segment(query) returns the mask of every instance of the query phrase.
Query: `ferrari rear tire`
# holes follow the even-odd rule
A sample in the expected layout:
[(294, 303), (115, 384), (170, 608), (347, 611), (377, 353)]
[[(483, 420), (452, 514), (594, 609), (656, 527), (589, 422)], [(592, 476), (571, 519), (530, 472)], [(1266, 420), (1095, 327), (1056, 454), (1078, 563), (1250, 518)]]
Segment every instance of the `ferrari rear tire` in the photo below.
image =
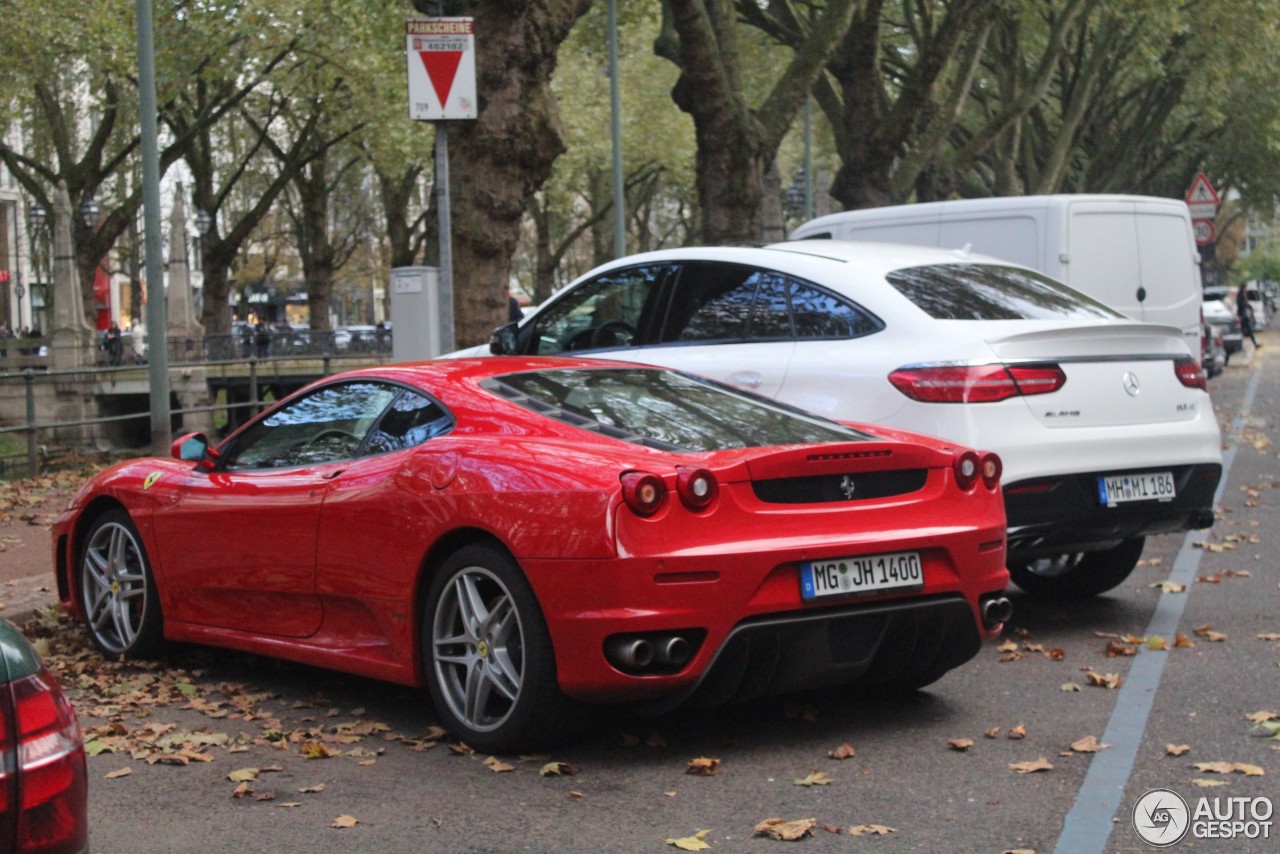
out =
[(157, 590), (146, 552), (136, 528), (126, 510), (116, 509), (99, 516), (86, 531), (77, 563), (80, 601), (91, 640), (105, 655), (132, 658), (146, 657), (158, 651), (163, 642), (163, 617)]
[(1126, 580), (1135, 568), (1143, 550), (1145, 537), (1135, 537), (1124, 541), (1108, 550), (1067, 554), (1025, 562), (1011, 563), (1008, 568), (1013, 581), (1027, 593), (1039, 596), (1087, 597), (1097, 595), (1115, 588)]
[(470, 747), (488, 752), (526, 750), (552, 744), (580, 724), (585, 710), (564, 696), (558, 685), (554, 652), (545, 620), (529, 582), (515, 561), (502, 549), (492, 544), (472, 544), (450, 555), (435, 573), (427, 595), (422, 624), (423, 659), (429, 691), (445, 727)]

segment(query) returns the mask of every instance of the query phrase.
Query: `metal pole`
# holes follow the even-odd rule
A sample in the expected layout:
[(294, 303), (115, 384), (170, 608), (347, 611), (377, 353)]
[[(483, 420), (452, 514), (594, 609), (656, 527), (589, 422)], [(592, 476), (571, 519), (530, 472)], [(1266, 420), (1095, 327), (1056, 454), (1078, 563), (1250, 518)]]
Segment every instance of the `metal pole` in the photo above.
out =
[(626, 219), (621, 132), (621, 115), (618, 64), (618, 44), (616, 0), (608, 0), (609, 60), (612, 151), (614, 249), (615, 258), (624, 256), (626, 252)]
[(38, 458), (36, 453), (37, 443), (35, 396), (33, 387), (34, 373), (33, 369), (27, 368), (24, 373), (24, 380), (26, 388), (27, 430), (27, 453), (28, 475), (33, 477), (39, 474)]
[[(448, 143), (447, 122), (441, 121), (434, 123), (436, 128), (434, 154), (435, 189), (437, 204), (439, 240), (439, 285), (442, 293), (452, 298), (452, 267)], [(441, 315), (448, 314), (439, 318), (441, 353), (449, 352), (454, 349), (453, 311), (450, 304), (447, 310), (442, 306)]]
[(806, 100), (804, 115), (804, 163), (805, 175), (804, 198), (804, 217), (807, 222), (814, 217), (814, 183), (812, 157), (812, 96)]
[[(13, 227), (14, 235), (13, 258), (13, 291), (17, 300), (17, 326), (22, 327), (22, 301), (25, 290), (22, 283), (20, 251), (19, 225), (18, 221), (19, 213), (19, 204), (16, 198), (13, 203)], [(46, 333), (49, 330), (41, 330)], [(30, 325), (34, 325), (33, 321)]]
[(157, 455), (167, 455), (171, 443), (170, 400), (166, 338), (167, 323), (165, 293), (161, 263), (161, 233), (156, 90), (155, 81), (152, 6), (151, 0), (136, 0), (140, 109), (140, 121), (144, 200), (144, 237), (146, 254), (148, 359), (152, 452)]

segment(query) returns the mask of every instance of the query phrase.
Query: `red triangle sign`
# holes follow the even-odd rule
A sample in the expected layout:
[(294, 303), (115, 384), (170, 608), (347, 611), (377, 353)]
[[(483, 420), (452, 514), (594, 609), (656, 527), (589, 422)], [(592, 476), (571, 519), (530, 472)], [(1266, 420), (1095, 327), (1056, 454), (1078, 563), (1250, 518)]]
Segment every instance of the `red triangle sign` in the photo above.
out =
[(442, 108), (444, 108), (454, 82), (463, 51), (419, 51), (422, 62), (438, 98)]

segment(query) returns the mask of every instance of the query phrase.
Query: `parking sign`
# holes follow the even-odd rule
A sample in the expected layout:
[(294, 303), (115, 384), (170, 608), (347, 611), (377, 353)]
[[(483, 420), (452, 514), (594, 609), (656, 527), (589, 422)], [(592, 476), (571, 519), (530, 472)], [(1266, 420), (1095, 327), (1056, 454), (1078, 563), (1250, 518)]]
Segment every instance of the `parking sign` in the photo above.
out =
[(477, 118), (474, 18), (406, 19), (405, 29), (410, 119), (427, 121)]

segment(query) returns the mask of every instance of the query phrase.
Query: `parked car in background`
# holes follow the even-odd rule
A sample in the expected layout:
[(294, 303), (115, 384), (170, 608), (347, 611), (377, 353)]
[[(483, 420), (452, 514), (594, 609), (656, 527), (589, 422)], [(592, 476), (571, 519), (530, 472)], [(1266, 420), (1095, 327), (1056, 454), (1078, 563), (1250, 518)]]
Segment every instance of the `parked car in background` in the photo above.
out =
[(444, 726), (470, 746), (489, 751), (523, 748), (574, 734), (585, 704), (627, 701), (661, 707), (858, 684), (905, 691), (925, 686), (972, 657), (1009, 617), (999, 457), (904, 431), (841, 424), (682, 373), (609, 361), (531, 358), (400, 363), (326, 378), (271, 408), (214, 448), (199, 434), (176, 440), (172, 459), (140, 459), (106, 469), (79, 491), (52, 530), (64, 606), (83, 620), (93, 642), (108, 656), (150, 655), (164, 639), (224, 646), (413, 685), (427, 685)]
[(1147, 196), (1107, 194), (1058, 194), (1054, 195), (978, 198), (880, 207), (834, 213), (806, 222), (792, 232), (791, 239), (830, 239), (904, 243), (952, 249), (966, 248), (1032, 268), (1121, 312), (1130, 319), (1171, 325), (1182, 329), (1190, 353), (1200, 352), (1200, 260), (1188, 207), (1180, 200)]
[(1202, 337), (1202, 352), (1201, 365), (1210, 379), (1219, 376), (1225, 369), (1228, 359), (1225, 348), (1222, 332), (1207, 321), (1204, 325), (1204, 333)]
[(1243, 337), (1240, 322), (1234, 307), (1234, 299), (1229, 288), (1222, 286), (1205, 286), (1203, 293), (1203, 309), (1205, 321), (1221, 333), (1227, 363), (1231, 356), (1243, 349)]
[(1179, 328), (1138, 322), (1027, 267), (961, 251), (834, 240), (805, 240), (758, 248), (716, 247), (669, 250), (622, 258), (587, 273), (521, 321), (498, 329), (488, 350), (498, 353), (541, 354), (592, 352), (603, 357), (661, 364), (704, 375), (823, 415), (937, 435), (962, 445), (992, 448), (1003, 458), (1011, 573), (1021, 587), (1035, 593), (1092, 595), (1119, 585), (1135, 567), (1147, 535), (1212, 525), (1213, 495), (1221, 474), (1220, 435), (1199, 361), (1199, 331), (1193, 357)]
[(42, 664), (36, 652), (23, 634), (9, 622), (0, 618), (0, 852), (19, 854), (85, 854), (88, 850), (87, 771), (82, 735), (75, 713), (52, 674)]

